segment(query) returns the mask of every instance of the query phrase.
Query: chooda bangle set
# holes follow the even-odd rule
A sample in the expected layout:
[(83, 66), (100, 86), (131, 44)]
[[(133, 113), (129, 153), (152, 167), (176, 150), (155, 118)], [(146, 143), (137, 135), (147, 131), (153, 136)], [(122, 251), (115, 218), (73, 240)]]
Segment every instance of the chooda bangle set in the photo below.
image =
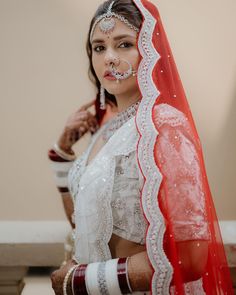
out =
[(113, 259), (103, 262), (99, 262), (87, 264), (79, 264), (72, 267), (67, 273), (64, 280), (63, 287), (63, 295), (67, 295), (67, 290), (68, 280), (70, 276), (72, 276), (71, 283), (71, 288), (74, 295), (91, 295), (95, 294), (100, 295), (112, 295), (133, 294), (130, 286), (128, 277), (127, 266), (128, 258), (116, 258), (118, 259)]
[(74, 155), (68, 154), (60, 149), (56, 143), (53, 148), (48, 151), (48, 158), (49, 158), (51, 162), (51, 166), (54, 173), (54, 177), (56, 184), (57, 187), (60, 193), (67, 193), (69, 192), (68, 185), (68, 175), (69, 171), (73, 164), (75, 159), (76, 159), (76, 155)]

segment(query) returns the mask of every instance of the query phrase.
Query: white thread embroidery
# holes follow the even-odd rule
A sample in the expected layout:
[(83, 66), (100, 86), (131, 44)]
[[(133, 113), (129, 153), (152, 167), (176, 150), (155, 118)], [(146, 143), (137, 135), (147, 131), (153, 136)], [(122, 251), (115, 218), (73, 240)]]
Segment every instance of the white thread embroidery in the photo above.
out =
[(152, 72), (155, 65), (160, 56), (155, 49), (152, 43), (152, 35), (156, 21), (144, 6), (140, 0), (134, 0), (135, 3), (144, 16), (144, 19), (138, 42), (139, 44), (140, 52), (143, 58), (139, 64), (138, 79), (143, 98), (139, 107), (136, 120), (139, 131), (141, 135), (138, 147), (138, 156), (140, 163), (141, 169), (146, 180), (142, 192), (142, 203), (145, 215), (149, 223), (146, 242), (148, 255), (154, 269), (154, 274), (152, 280), (152, 294), (169, 294), (169, 290), (171, 279), (172, 279), (173, 269), (163, 249), (163, 238), (165, 230), (165, 226), (163, 216), (160, 210), (156, 199), (161, 181), (162, 177), (155, 163), (153, 152), (156, 139), (158, 134), (152, 120), (152, 110), (157, 97), (159, 93), (152, 79)]
[(104, 261), (112, 258), (108, 245), (108, 243), (111, 237), (113, 228), (113, 221), (111, 203), (112, 190), (114, 182), (115, 162), (115, 157), (118, 155), (127, 155), (135, 149), (137, 144), (138, 136), (133, 117), (127, 122), (114, 134), (100, 151), (94, 159), (91, 164), (88, 165), (79, 182), (79, 187), (75, 205), (75, 221), (79, 228), (76, 228), (75, 247), (75, 258), (82, 263), (86, 263)]

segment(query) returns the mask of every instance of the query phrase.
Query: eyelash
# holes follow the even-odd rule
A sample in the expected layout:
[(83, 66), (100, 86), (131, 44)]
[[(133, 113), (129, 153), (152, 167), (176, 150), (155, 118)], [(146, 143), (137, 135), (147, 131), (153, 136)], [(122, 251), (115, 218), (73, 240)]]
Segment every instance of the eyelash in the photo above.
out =
[[(124, 42), (120, 44), (119, 47), (122, 45), (126, 44), (129, 46), (121, 47), (122, 48), (128, 48), (134, 46), (130, 43), (128, 42)], [(102, 50), (97, 51), (97, 48), (103, 47), (104, 49), (104, 46), (100, 45), (99, 46), (95, 46), (93, 49), (93, 51), (97, 52), (95, 53), (100, 53)]]

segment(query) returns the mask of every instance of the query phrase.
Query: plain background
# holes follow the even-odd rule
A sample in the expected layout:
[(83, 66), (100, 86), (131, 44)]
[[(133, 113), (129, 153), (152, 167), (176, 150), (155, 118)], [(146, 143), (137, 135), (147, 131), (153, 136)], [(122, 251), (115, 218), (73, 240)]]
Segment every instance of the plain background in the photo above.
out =
[[(61, 220), (65, 218), (60, 197), (55, 186), (52, 173), (47, 156), (47, 151), (57, 139), (69, 114), (94, 97), (94, 88), (88, 78), (87, 72), (88, 62), (85, 49), (85, 42), (90, 20), (100, 1), (95, 0), (17, 0), (0, 0), (0, 146), (0, 220)], [(207, 171), (214, 200), (219, 219), (236, 219), (236, 203), (235, 199), (236, 185), (235, 171), (236, 163), (236, 34), (236, 4), (235, 0), (201, 0), (197, 1), (193, 0), (152, 0), (158, 6), (192, 111), (202, 143)], [(85, 147), (85, 140), (78, 147), (78, 151)]]

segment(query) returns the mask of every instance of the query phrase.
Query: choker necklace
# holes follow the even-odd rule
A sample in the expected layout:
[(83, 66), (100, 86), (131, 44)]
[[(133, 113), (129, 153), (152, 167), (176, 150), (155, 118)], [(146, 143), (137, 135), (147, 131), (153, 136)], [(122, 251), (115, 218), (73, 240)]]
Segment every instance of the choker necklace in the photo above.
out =
[(103, 132), (102, 137), (105, 142), (107, 142), (114, 133), (125, 123), (130, 119), (135, 116), (139, 105), (141, 100), (140, 100), (136, 102), (123, 111), (117, 114), (117, 116), (109, 121)]

